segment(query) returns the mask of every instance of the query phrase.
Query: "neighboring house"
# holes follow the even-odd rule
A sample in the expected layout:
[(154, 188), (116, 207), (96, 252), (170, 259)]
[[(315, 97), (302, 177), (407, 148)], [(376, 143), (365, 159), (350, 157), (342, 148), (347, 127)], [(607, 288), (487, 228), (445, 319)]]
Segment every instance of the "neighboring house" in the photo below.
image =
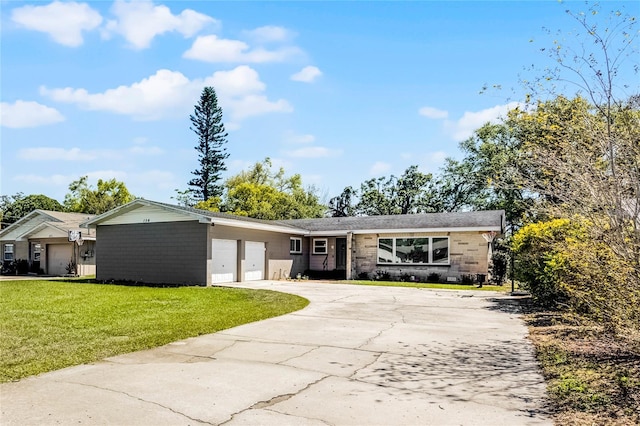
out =
[(424, 280), (430, 274), (439, 274), (442, 280), (460, 281), (464, 275), (487, 274), (489, 247), (482, 234), (503, 232), (504, 211), (496, 211), (291, 220), (283, 221), (265, 221), (139, 199), (89, 220), (84, 225), (94, 230), (98, 243), (96, 279), (101, 280), (120, 280), (150, 283), (208, 285), (227, 282), (269, 279), (283, 279), (312, 272), (333, 273), (347, 279), (367, 275), (371, 278), (386, 273), (397, 279), (401, 276)]
[(2, 251), (3, 270), (22, 273), (30, 272), (51, 275), (63, 275), (68, 274), (71, 267), (75, 266), (75, 272), (79, 275), (90, 275), (95, 273), (95, 232), (90, 230), (81, 228), (80, 224), (94, 217), (94, 215), (41, 210), (37, 209), (31, 212), (19, 220), (0, 231), (0, 243)]

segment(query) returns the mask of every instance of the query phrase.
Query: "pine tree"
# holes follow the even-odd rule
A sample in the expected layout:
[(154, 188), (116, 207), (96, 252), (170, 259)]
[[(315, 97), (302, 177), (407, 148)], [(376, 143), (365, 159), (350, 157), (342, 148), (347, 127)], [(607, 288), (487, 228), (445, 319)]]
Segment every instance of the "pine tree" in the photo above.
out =
[(199, 101), (194, 108), (194, 114), (189, 116), (192, 123), (191, 130), (195, 132), (198, 137), (198, 144), (195, 148), (198, 152), (200, 167), (192, 172), (196, 177), (189, 181), (190, 191), (199, 200), (205, 201), (212, 197), (222, 196), (223, 186), (217, 183), (221, 180), (221, 172), (227, 170), (224, 161), (229, 155), (226, 151), (227, 136), (222, 119), (222, 110), (218, 105), (217, 95), (213, 87), (204, 87)]

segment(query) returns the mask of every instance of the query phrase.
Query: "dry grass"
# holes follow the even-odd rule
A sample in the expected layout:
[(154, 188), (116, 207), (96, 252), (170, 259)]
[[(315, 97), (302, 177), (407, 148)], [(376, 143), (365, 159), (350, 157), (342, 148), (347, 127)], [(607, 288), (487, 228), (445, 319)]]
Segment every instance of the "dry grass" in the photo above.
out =
[(536, 312), (524, 316), (530, 327), (530, 338), (536, 347), (538, 359), (544, 373), (556, 423), (560, 425), (640, 425), (640, 340), (637, 332), (630, 332), (625, 337), (611, 335), (600, 325), (580, 317), (551, 312)]

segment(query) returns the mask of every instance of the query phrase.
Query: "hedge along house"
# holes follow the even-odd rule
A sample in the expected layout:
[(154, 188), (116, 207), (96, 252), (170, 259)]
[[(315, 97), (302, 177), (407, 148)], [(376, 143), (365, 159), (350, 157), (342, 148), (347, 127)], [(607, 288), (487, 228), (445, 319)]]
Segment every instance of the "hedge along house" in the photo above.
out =
[(287, 222), (308, 231), (309, 247), (309, 270), (313, 272), (322, 271), (335, 271), (335, 276), (349, 279), (360, 278), (376, 279), (384, 277), (396, 279), (425, 281), (436, 276), (442, 281), (461, 282), (466, 275), (475, 278), (476, 274), (488, 274), (491, 249), (489, 241), (504, 231), (504, 211), (465, 212), (417, 214), (292, 220)]
[(424, 280), (430, 274), (438, 273), (443, 278), (458, 281), (466, 274), (488, 273), (489, 246), (482, 234), (503, 232), (504, 212), (498, 211), (364, 217), (306, 219), (282, 221), (265, 221), (139, 199), (90, 220), (84, 224), (96, 232), (98, 251), (96, 279), (101, 280), (118, 280), (162, 284), (210, 285), (228, 282), (268, 279), (284, 279), (304, 274), (327, 274), (348, 279), (366, 275), (371, 278), (386, 273), (393, 277), (410, 276)]
[(49, 275), (65, 275), (71, 273), (79, 275), (90, 275), (95, 273), (95, 232), (80, 227), (82, 223), (94, 217), (94, 215), (79, 213), (72, 213), (42, 210), (36, 209), (0, 232), (0, 243), (2, 247), (3, 271), (14, 273), (43, 273)]

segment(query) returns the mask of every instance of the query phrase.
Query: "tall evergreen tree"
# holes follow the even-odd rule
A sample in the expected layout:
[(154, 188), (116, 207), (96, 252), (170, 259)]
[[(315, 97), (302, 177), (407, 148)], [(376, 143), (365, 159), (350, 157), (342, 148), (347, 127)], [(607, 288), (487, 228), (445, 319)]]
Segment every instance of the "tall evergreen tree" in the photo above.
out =
[(189, 116), (192, 123), (191, 130), (195, 132), (198, 137), (198, 144), (195, 148), (198, 152), (200, 167), (191, 173), (196, 176), (188, 184), (191, 188), (191, 192), (197, 199), (205, 201), (212, 197), (221, 196), (223, 191), (223, 186), (217, 183), (221, 180), (221, 172), (227, 170), (224, 161), (229, 155), (226, 151), (227, 134), (222, 121), (222, 109), (218, 105), (217, 95), (213, 87), (204, 87), (199, 101), (194, 108), (194, 114)]

